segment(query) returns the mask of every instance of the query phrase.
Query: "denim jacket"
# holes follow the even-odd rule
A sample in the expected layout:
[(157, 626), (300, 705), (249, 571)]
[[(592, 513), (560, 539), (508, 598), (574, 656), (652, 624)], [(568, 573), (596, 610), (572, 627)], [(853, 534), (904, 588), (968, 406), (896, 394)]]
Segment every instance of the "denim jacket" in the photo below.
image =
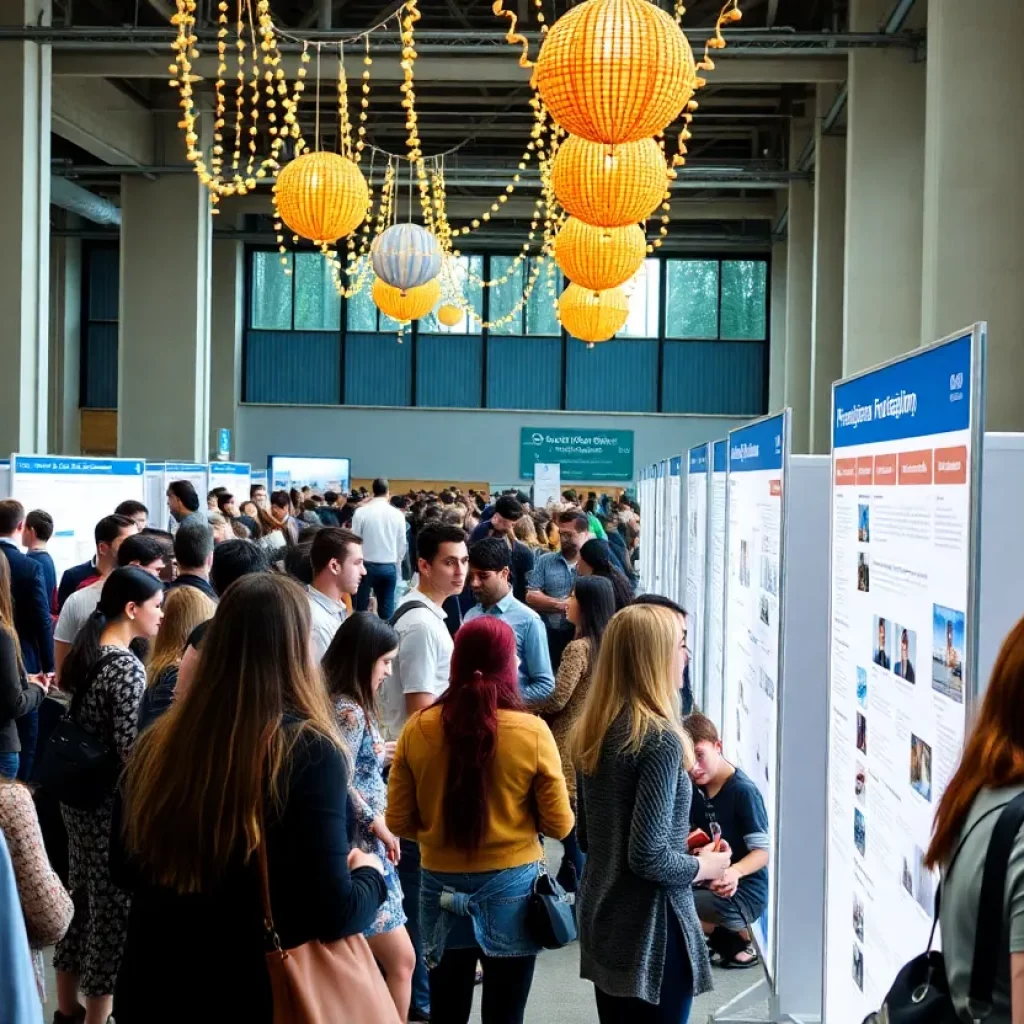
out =
[[(457, 933), (466, 931), (463, 921), (471, 927), (475, 942), (488, 957), (510, 957), (536, 955), (542, 949), (527, 932), (526, 913), (535, 880), (539, 873), (539, 863), (490, 872), (460, 874), (422, 871), (420, 917), (424, 961), (429, 969), (440, 964), (453, 927)], [(453, 945), (464, 945), (457, 940)]]

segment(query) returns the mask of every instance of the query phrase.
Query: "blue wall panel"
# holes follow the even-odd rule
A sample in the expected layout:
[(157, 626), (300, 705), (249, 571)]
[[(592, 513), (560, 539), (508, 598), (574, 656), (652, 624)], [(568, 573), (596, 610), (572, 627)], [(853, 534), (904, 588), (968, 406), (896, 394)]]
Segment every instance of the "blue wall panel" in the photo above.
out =
[(481, 390), (482, 337), (472, 335), (422, 334), (417, 339), (416, 401), (418, 406), (461, 408), (480, 408), (482, 401)]
[(765, 367), (767, 344), (742, 342), (711, 341), (691, 342), (666, 341), (663, 368), (663, 411), (667, 413), (687, 413), (757, 415), (765, 413)]
[(491, 335), (488, 339), (487, 388), (487, 407), (494, 409), (521, 409), (558, 410), (561, 402), (561, 339), (557, 337), (527, 337)]
[(570, 338), (568, 344), (566, 400), (566, 409), (604, 411), (657, 412), (657, 340), (613, 340), (588, 347), (578, 340)]
[(119, 325), (115, 322), (87, 324), (85, 330), (85, 362), (83, 378), (83, 392), (80, 396), (81, 408), (102, 409), (116, 409), (118, 405), (118, 343)]
[(115, 321), (119, 319), (119, 249), (116, 245), (91, 248), (87, 250), (88, 268), (88, 297), (86, 315), (89, 320)]
[(406, 337), (402, 343), (398, 342), (394, 333), (348, 333), (345, 345), (345, 387), (344, 404), (354, 405), (407, 406), (411, 403), (411, 361), (412, 347), (411, 338)]
[(245, 400), (251, 402), (309, 404), (339, 404), (340, 335), (332, 332), (248, 331), (247, 336), (245, 367), (246, 373)]

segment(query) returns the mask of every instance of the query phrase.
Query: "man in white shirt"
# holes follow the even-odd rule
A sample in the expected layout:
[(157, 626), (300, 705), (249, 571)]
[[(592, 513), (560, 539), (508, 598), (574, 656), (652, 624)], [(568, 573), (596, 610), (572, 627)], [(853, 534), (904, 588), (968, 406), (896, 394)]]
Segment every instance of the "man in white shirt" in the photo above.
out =
[(372, 483), (373, 499), (355, 511), (351, 529), (362, 538), (364, 562), (366, 571), (355, 598), (355, 610), (362, 611), (368, 610), (371, 590), (376, 597), (378, 616), (389, 620), (394, 611), (394, 601), (398, 569), (407, 549), (406, 521), (404, 515), (390, 504), (388, 480), (377, 478)]
[(337, 527), (325, 527), (316, 532), (310, 550), (310, 560), (314, 577), (311, 585), (307, 586), (310, 604), (312, 628), (311, 643), (314, 660), (318, 663), (322, 660), (338, 629), (347, 615), (344, 594), (355, 595), (365, 572), (361, 538), (349, 530)]

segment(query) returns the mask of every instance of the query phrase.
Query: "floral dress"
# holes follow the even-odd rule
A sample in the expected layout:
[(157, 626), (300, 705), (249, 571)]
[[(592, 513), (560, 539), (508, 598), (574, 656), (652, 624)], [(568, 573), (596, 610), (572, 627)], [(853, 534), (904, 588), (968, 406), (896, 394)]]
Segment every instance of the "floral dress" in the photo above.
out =
[(384, 761), (384, 743), (376, 720), (367, 715), (358, 704), (343, 696), (335, 700), (336, 717), (354, 765), (349, 793), (358, 823), (358, 844), (364, 851), (377, 855), (383, 863), (387, 895), (373, 924), (365, 933), (368, 938), (403, 926), (407, 920), (402, 908), (402, 891), (396, 867), (387, 859), (385, 846), (370, 830), (370, 825), (376, 817), (384, 815), (387, 799), (387, 790), (382, 773)]

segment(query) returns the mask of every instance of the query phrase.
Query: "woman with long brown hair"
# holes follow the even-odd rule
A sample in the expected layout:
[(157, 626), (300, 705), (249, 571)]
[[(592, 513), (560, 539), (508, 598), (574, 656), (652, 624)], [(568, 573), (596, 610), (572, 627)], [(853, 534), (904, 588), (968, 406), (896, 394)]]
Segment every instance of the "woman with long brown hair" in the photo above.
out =
[(311, 659), (309, 604), (300, 587), (283, 576), (259, 573), (239, 578), (226, 592), (203, 640), (194, 683), (140, 739), (125, 773), (123, 806), (114, 827), (124, 846), (114, 856), (118, 878), (132, 893), (132, 911), (114, 1002), (118, 1024), (170, 1024), (200, 1014), (202, 1019), (270, 1024), (273, 1016), (260, 891), (259, 847), (266, 843), (271, 907), (284, 950), (315, 940), (327, 943), (366, 930), (386, 895), (380, 860), (348, 845), (347, 796), (349, 771), (322, 677)]
[[(961, 1019), (971, 1020), (968, 1003), (984, 864), (993, 830), (1003, 808), (1024, 789), (1024, 618), (1008, 634), (996, 660), (977, 718), (964, 746), (960, 761), (938, 804), (933, 837), (924, 860), (926, 868), (942, 870), (940, 926), (950, 993)], [(998, 1024), (1024, 1018), (1024, 899), (1024, 836), (1018, 834), (1009, 863), (1003, 921), (1003, 936), (1009, 935), (1009, 954), (997, 967), (989, 1021)], [(1008, 949), (1004, 936), (1001, 948)]]
[(547, 724), (525, 711), (519, 693), (515, 635), (507, 624), (488, 615), (466, 623), (456, 635), (449, 688), (437, 703), (409, 718), (400, 737), (390, 775), (386, 821), (391, 831), (420, 845), (422, 864), (420, 919), (424, 959), (430, 971), (431, 1017), (446, 1024), (466, 1024), (472, 1008), (475, 968), (479, 959), (484, 965), (482, 1024), (522, 1024), (539, 948), (526, 927), (526, 908), (544, 855), (537, 834), (563, 839), (574, 823), (557, 749)]

